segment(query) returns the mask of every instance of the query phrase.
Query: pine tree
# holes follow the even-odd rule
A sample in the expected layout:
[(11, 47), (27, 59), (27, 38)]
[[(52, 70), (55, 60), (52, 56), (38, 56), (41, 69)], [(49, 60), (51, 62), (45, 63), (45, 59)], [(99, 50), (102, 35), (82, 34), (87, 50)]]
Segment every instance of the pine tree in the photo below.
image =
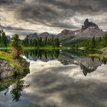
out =
[(40, 46), (39, 41), (39, 37), (37, 40), (37, 46), (39, 47)]
[(31, 38), (30, 42), (30, 46), (33, 46), (33, 42)]
[(29, 41), (27, 37), (25, 41), (26, 46), (29, 46)]
[(39, 45), (42, 46), (42, 38), (40, 37), (39, 41)]
[(47, 46), (47, 37), (46, 35), (45, 42), (45, 46)]
[(93, 37), (92, 40), (92, 48), (95, 48), (95, 37)]
[(12, 55), (13, 53), (15, 57), (18, 58), (19, 58), (21, 54), (24, 54), (22, 46), (20, 45), (20, 41), (19, 36), (20, 35), (16, 34), (12, 37), (13, 42), (12, 40), (11, 45), (11, 49)]
[(2, 38), (1, 36), (3, 46), (7, 47), (8, 42), (7, 35), (6, 37), (5, 32), (3, 32), (2, 34)]

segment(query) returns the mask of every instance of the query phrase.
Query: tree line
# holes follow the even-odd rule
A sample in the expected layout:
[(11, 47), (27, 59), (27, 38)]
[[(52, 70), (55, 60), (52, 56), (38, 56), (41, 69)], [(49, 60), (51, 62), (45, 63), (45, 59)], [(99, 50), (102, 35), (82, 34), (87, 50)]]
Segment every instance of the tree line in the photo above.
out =
[(44, 39), (42, 39), (41, 37), (36, 40), (37, 39), (30, 39), (30, 40), (27, 38), (22, 41), (22, 45), (26, 47), (30, 46), (34, 46), (35, 48), (35, 46), (40, 47), (52, 46), (53, 47), (59, 47), (59, 43), (60, 43), (58, 38), (54, 39), (54, 37), (51, 38), (47, 38), (47, 37)]
[(90, 41), (86, 41), (83, 45), (84, 47), (89, 48), (102, 48), (107, 47), (107, 34), (106, 34), (102, 37), (97, 38), (93, 37)]
[(80, 47), (84, 47), (88, 49), (89, 48), (96, 48), (97, 49), (107, 47), (107, 34), (104, 35), (104, 36), (97, 38), (93, 37), (92, 39), (88, 39), (76, 44), (71, 45), (71, 48), (76, 48), (76, 49)]
[(29, 55), (35, 57), (39, 58), (40, 60), (43, 56), (44, 57), (46, 58), (44, 59), (53, 58), (51, 59), (58, 58), (59, 54), (59, 50), (57, 50), (53, 49), (52, 51), (48, 50), (34, 50), (24, 51), (24, 55), (28, 58)]
[(5, 33), (6, 32), (2, 32), (0, 31), (1, 34), (0, 39), (0, 47), (5, 47), (9, 46), (9, 42), (10, 42), (7, 37)]

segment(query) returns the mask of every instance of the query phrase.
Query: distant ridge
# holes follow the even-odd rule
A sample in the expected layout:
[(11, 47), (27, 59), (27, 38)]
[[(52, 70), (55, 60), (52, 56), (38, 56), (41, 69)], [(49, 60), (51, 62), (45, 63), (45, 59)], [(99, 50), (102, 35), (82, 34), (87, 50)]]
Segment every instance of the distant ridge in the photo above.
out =
[(83, 22), (85, 23), (80, 27), (82, 28), (74, 31), (72, 30), (65, 29), (60, 33), (56, 35), (49, 34), (48, 32), (44, 32), (38, 35), (37, 33), (31, 34), (26, 36), (25, 38), (32, 39), (37, 39), (41, 37), (43, 39), (47, 38), (45, 37), (52, 38), (50, 37), (59, 38), (60, 42), (61, 40), (63, 44), (63, 42), (68, 42), (74, 40), (72, 39), (87, 38), (97, 37), (95, 38), (102, 36), (104, 36), (107, 32), (102, 31), (98, 26), (98, 25), (92, 22), (88, 22), (90, 21), (87, 19)]
[(26, 38), (31, 39), (36, 39), (36, 40), (41, 37), (43, 39), (45, 39), (47, 37), (48, 38), (52, 38), (54, 36), (55, 38), (55, 35), (50, 34), (47, 32), (45, 32), (38, 35), (37, 33), (27, 35), (25, 38), (26, 40)]
[(104, 36), (107, 32), (102, 31), (98, 26), (98, 25), (92, 22), (89, 22), (89, 20), (87, 18), (84, 22), (84, 23), (81, 28), (81, 29), (75, 31), (69, 30), (64, 30), (60, 33), (58, 34), (58, 38), (63, 42), (68, 42), (73, 40), (74, 39), (84, 38), (88, 38), (97, 37), (95, 38), (102, 36)]

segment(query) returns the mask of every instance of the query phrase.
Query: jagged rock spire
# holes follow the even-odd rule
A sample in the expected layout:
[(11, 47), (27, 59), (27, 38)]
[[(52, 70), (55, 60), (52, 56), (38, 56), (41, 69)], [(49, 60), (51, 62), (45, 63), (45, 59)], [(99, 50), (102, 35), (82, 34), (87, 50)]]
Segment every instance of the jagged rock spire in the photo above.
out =
[(84, 24), (81, 29), (81, 32), (90, 27), (96, 28), (99, 29), (98, 25), (92, 22), (89, 22), (89, 20), (87, 18), (84, 22)]

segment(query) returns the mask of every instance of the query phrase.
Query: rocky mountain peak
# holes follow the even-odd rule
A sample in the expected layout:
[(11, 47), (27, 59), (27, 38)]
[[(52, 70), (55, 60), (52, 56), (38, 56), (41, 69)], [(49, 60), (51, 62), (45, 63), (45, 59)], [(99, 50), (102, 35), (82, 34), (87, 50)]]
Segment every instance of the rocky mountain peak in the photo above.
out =
[(70, 31), (66, 29), (61, 32), (61, 33), (67, 35), (69, 32)]
[(31, 39), (38, 39), (38, 37), (37, 33), (33, 33), (35, 34), (30, 34), (25, 37), (26, 40), (26, 38)]
[(47, 33), (49, 32), (44, 32), (39, 35), (37, 36), (40, 37), (43, 39), (45, 39), (47, 36), (47, 38), (51, 38), (55, 35), (51, 34)]
[(84, 25), (90, 22), (89, 21), (87, 18), (84, 22)]
[(98, 25), (92, 22), (89, 22), (89, 20), (87, 18), (84, 22), (84, 24), (81, 29), (81, 32), (88, 28), (94, 28), (99, 29)]

